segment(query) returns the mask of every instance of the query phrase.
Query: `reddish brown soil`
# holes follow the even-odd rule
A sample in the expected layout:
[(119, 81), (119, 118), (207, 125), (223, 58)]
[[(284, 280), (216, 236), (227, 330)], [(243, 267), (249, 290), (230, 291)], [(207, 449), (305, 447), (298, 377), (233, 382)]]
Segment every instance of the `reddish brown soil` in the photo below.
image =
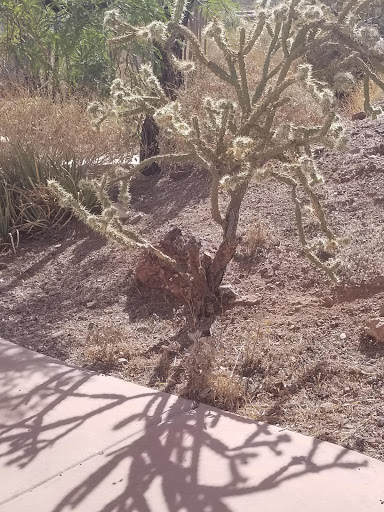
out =
[[(363, 327), (367, 319), (377, 315), (384, 301), (384, 116), (377, 121), (357, 121), (349, 127), (350, 139), (348, 149), (338, 154), (319, 148), (319, 167), (327, 181), (319, 190), (332, 227), (341, 240), (340, 257), (343, 263), (340, 273), (343, 283), (335, 286), (305, 259), (300, 249), (289, 191), (271, 182), (253, 185), (247, 196), (241, 221), (241, 231), (245, 236), (258, 222), (266, 233), (265, 241), (261, 239), (253, 258), (247, 258), (242, 247), (227, 273), (226, 282), (232, 283), (239, 296), (247, 296), (254, 304), (231, 307), (215, 320), (211, 342), (218, 346), (217, 373), (241, 383), (245, 398), (237, 401), (236, 409), (243, 414), (338, 443), (384, 460), (384, 430), (380, 420), (384, 415), (384, 345), (376, 344), (365, 336)], [(183, 389), (185, 377), (185, 357), (190, 349), (191, 312), (139, 286), (134, 279), (134, 270), (139, 254), (126, 252), (109, 244), (75, 221), (60, 231), (23, 241), (16, 255), (8, 254), (0, 258), (8, 267), (0, 271), (0, 335), (9, 340), (55, 357), (177, 393)], [(133, 208), (144, 215), (136, 228), (156, 242), (174, 224), (201, 238), (205, 247), (215, 249), (221, 234), (210, 219), (208, 177), (196, 171), (178, 176), (165, 175), (159, 179), (141, 180), (134, 185)], [(111, 351), (108, 344), (101, 346), (94, 335), (98, 330), (111, 335), (117, 348)], [(217, 397), (215, 404), (229, 407), (229, 402)], [(315, 231), (310, 221), (307, 232)], [(165, 352), (163, 346), (171, 346), (171, 351)]]

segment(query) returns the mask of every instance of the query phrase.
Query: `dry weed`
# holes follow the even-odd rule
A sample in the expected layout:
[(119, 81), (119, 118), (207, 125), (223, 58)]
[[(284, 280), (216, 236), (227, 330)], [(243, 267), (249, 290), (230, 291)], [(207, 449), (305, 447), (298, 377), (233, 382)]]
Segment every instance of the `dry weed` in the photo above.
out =
[(111, 160), (120, 156), (130, 150), (133, 142), (129, 138), (127, 132), (112, 121), (105, 123), (100, 132), (94, 130), (87, 112), (88, 98), (73, 98), (61, 103), (56, 103), (48, 97), (30, 94), (26, 91), (18, 89), (14, 94), (9, 93), (0, 97), (0, 111), (1, 117), (0, 136), (4, 138), (0, 144), (0, 152), (7, 151), (7, 145), (4, 141), (8, 139), (12, 144), (31, 145), (41, 154), (47, 154), (55, 158), (75, 155), (79, 161), (84, 159), (91, 162), (100, 157), (104, 156)]
[(252, 375), (260, 368), (261, 362), (258, 351), (258, 349), (263, 340), (265, 334), (263, 328), (263, 324), (259, 323), (256, 330), (254, 334), (246, 338), (246, 340), (242, 347), (240, 362), (240, 368), (242, 375), (248, 377)]
[(217, 348), (212, 338), (201, 337), (200, 333), (189, 334), (193, 344), (190, 352), (185, 362), (187, 377), (187, 392), (188, 396), (197, 400), (205, 400), (210, 396), (213, 373), (217, 354)]
[(236, 413), (245, 403), (247, 399), (247, 379), (238, 376), (227, 370), (222, 370), (224, 371), (217, 372), (212, 376), (211, 385), (211, 391), (210, 396), (212, 404), (216, 406)]
[(177, 341), (173, 340), (170, 344), (161, 346), (162, 350), (160, 357), (159, 362), (156, 369), (158, 378), (164, 382), (169, 376), (170, 370), (174, 361), (179, 353), (180, 349), (180, 345)]
[[(349, 95), (347, 100), (346, 100), (343, 108), (343, 112), (349, 119), (354, 113), (360, 112), (364, 110), (364, 104), (365, 100), (364, 87), (361, 82)], [(371, 101), (373, 104), (380, 101), (384, 99), (384, 93), (378, 86), (378, 85), (371, 81), (370, 84), (370, 93)]]
[(251, 260), (255, 258), (258, 254), (264, 250), (267, 244), (269, 238), (269, 234), (268, 230), (263, 222), (259, 218), (255, 222), (248, 230), (242, 241), (242, 255), (247, 259)]
[(108, 372), (113, 367), (120, 363), (130, 360), (134, 355), (132, 348), (126, 340), (124, 340), (124, 335), (122, 329), (108, 324), (101, 327), (91, 324), (88, 331), (86, 342), (85, 356), (87, 360), (91, 365)]
[(185, 363), (188, 380), (186, 392), (188, 397), (231, 411), (236, 412), (246, 402), (247, 396), (247, 379), (241, 377), (235, 373), (235, 366), (231, 372), (227, 368), (217, 367), (219, 362), (218, 351), (218, 342), (216, 338), (212, 337), (203, 337), (198, 334), (195, 334), (190, 337), (194, 341), (189, 355), (186, 359)]

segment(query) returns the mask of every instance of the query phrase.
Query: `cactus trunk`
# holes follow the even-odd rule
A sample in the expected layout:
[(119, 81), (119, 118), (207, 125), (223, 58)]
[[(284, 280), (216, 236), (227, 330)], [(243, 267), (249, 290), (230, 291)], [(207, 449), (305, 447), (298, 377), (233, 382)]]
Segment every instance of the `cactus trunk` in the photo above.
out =
[[(147, 115), (143, 123), (141, 128), (140, 145), (140, 160), (141, 162), (152, 157), (159, 155), (159, 142), (158, 144), (159, 129), (153, 117), (149, 115)], [(158, 162), (154, 162), (142, 170), (142, 174), (146, 176), (155, 175), (160, 173), (160, 168)]]
[(223, 227), (223, 240), (212, 261), (207, 271), (207, 279), (210, 290), (216, 295), (218, 294), (218, 289), (223, 279), (228, 265), (233, 258), (235, 254), (239, 241), (237, 232), (240, 210), (244, 196), (249, 184), (243, 182), (236, 187), (231, 193), (231, 199), (227, 208), (225, 220)]

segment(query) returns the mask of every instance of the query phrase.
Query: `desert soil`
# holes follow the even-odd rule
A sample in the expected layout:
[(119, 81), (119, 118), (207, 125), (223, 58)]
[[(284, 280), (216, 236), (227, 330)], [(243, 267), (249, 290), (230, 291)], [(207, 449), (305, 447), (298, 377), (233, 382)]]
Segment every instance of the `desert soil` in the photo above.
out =
[[(210, 340), (217, 349), (216, 375), (219, 388), (210, 398), (214, 403), (255, 419), (266, 421), (351, 448), (384, 460), (384, 344), (376, 343), (363, 332), (366, 321), (377, 315), (384, 304), (384, 116), (375, 121), (366, 120), (350, 123), (348, 148), (339, 153), (318, 147), (318, 166), (326, 181), (318, 190), (332, 227), (340, 240), (341, 284), (333, 284), (306, 260), (300, 248), (289, 191), (271, 182), (252, 185), (247, 196), (240, 229), (246, 240), (250, 235), (255, 244), (253, 256), (245, 242), (241, 245), (225, 279), (245, 301), (225, 310), (215, 319)], [(185, 394), (185, 360), (191, 349), (191, 311), (140, 286), (135, 279), (134, 270), (140, 254), (121, 250), (72, 220), (61, 231), (39, 235), (23, 240), (17, 254), (0, 254), (0, 337), (63, 360), (171, 392)], [(174, 225), (198, 236), (207, 249), (216, 248), (221, 235), (209, 217), (209, 178), (195, 169), (191, 172), (165, 173), (160, 178), (138, 179), (133, 188), (133, 209), (143, 215), (136, 228), (149, 239), (157, 240)], [(316, 236), (314, 223), (310, 218), (306, 230)]]

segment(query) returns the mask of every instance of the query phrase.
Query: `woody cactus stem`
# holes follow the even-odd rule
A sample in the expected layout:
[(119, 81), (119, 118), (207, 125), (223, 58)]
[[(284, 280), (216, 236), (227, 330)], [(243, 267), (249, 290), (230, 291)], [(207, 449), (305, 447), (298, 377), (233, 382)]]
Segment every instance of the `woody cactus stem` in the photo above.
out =
[[(290, 0), (270, 9), (266, 0), (258, 3), (256, 19), (238, 30), (237, 38), (228, 38), (224, 27), (217, 18), (206, 27), (206, 36), (222, 55), (216, 62), (206, 56), (197, 38), (182, 22), (186, 0), (176, 0), (172, 18), (165, 22), (154, 22), (146, 26), (134, 27), (123, 21), (115, 11), (107, 15), (106, 24), (114, 29), (113, 44), (128, 44), (138, 39), (156, 41), (167, 52), (174, 65), (184, 73), (194, 69), (196, 64), (207, 71), (207, 80), (212, 73), (224, 85), (225, 97), (202, 98), (204, 115), (189, 112), (176, 98), (171, 98), (154, 73), (151, 64), (142, 66), (137, 84), (133, 85), (117, 80), (112, 84), (110, 105), (92, 105), (98, 125), (111, 114), (126, 119), (141, 119), (152, 116), (164, 134), (183, 141), (187, 154), (153, 157), (137, 166), (123, 170), (117, 178), (123, 183), (129, 181), (134, 173), (155, 161), (194, 161), (211, 176), (211, 206), (212, 218), (222, 231), (222, 243), (213, 258), (202, 257), (199, 265), (190, 243), (182, 268), (190, 283), (200, 282), (204, 275), (206, 293), (216, 294), (227, 267), (234, 255), (238, 242), (237, 229), (244, 197), (251, 181), (255, 183), (267, 179), (275, 179), (277, 184), (290, 187), (298, 232), (298, 237), (309, 260), (332, 279), (337, 281), (336, 239), (328, 224), (316, 191), (322, 180), (312, 155), (312, 146), (319, 145), (336, 148), (343, 144), (343, 127), (336, 108), (335, 96), (328, 84), (314, 80), (311, 66), (305, 62), (310, 51), (334, 44), (342, 56), (337, 82), (343, 81), (343, 68), (349, 70), (351, 59), (365, 77), (366, 109), (368, 114), (377, 116), (378, 110), (370, 105), (369, 82), (372, 81), (384, 90), (384, 42), (375, 28), (364, 22), (367, 10), (373, 3), (384, 10), (383, 0), (348, 0), (338, 15), (318, 0)], [(286, 106), (297, 93), (297, 88), (309, 94), (317, 104), (321, 119), (316, 125), (297, 123), (294, 118), (284, 122)], [(188, 41), (195, 62), (182, 62), (172, 58), (172, 47), (176, 40)], [(318, 223), (318, 237), (309, 241), (305, 228), (306, 210), (303, 205), (311, 205), (311, 214)], [(250, 63), (256, 46), (265, 48), (264, 61), (257, 76), (250, 76)], [(115, 217), (108, 208), (102, 215), (115, 227)], [(325, 251), (330, 255), (324, 263), (318, 256)], [(114, 232), (107, 228), (105, 234), (114, 238)], [(175, 275), (164, 272), (174, 284)], [(146, 244), (147, 249), (153, 253), (153, 246)]]
[(241, 206), (244, 196), (247, 190), (247, 184), (242, 182), (235, 190), (231, 191), (231, 198), (227, 210), (225, 219), (222, 226), (223, 228), (223, 240), (217, 251), (207, 272), (207, 279), (210, 290), (214, 293), (216, 292), (222, 281), (228, 265), (233, 258), (235, 254), (239, 241), (237, 234), (238, 225)]

